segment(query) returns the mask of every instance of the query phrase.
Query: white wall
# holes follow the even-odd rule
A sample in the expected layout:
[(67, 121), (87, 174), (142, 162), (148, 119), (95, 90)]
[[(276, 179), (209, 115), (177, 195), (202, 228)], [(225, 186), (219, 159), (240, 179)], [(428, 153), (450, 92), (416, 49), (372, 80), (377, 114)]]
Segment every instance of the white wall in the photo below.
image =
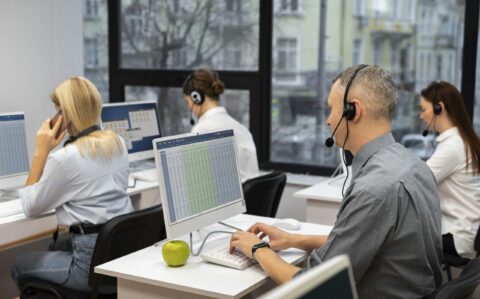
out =
[(82, 1), (78, 0), (63, 1), (57, 0), (0, 0), (0, 112), (25, 111), (27, 142), (30, 163), (31, 165), (35, 144), (35, 135), (42, 122), (47, 118), (53, 116), (55, 111), (49, 96), (60, 82), (74, 75), (83, 75), (83, 36)]

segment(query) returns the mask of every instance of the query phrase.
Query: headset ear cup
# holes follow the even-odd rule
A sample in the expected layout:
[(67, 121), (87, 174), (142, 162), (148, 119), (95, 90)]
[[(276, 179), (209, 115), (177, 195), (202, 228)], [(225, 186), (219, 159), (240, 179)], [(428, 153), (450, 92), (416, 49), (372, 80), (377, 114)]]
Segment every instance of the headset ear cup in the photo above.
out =
[(356, 108), (354, 103), (347, 102), (344, 108), (344, 115), (347, 120), (351, 120), (355, 117), (356, 113)]
[(191, 92), (190, 95), (191, 98), (195, 105), (201, 105), (203, 102), (203, 98), (201, 94), (197, 91), (195, 90)]
[(442, 107), (441, 105), (437, 103), (438, 104), (434, 104), (434, 114), (436, 115), (440, 115), (442, 111)]

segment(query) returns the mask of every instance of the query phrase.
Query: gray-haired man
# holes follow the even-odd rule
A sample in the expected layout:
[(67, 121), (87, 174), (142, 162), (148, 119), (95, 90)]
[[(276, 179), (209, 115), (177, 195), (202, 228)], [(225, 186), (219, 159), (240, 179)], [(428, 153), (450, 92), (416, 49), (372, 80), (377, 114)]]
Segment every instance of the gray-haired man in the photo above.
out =
[[(361, 66), (349, 67), (335, 79), (328, 100), (331, 112), (326, 122), (333, 130), (337, 146), (350, 150), (354, 156), (352, 181), (344, 196), (334, 227), (328, 236), (310, 236), (289, 234), (275, 227), (257, 223), (246, 232), (236, 232), (231, 239), (231, 250), (238, 246), (246, 255), (251, 257), (252, 247), (258, 247), (261, 238), (268, 235), (271, 247), (261, 247), (255, 251), (255, 258), (266, 272), (278, 283), (282, 283), (318, 264), (336, 255), (346, 253), (350, 256), (360, 298), (420, 298), (431, 293), (442, 282), (440, 265), (442, 252), (441, 225), (439, 200), (433, 175), (426, 165), (410, 153), (401, 145), (395, 142), (391, 132), (391, 123), (396, 104), (396, 88), (391, 76), (379, 66)], [(291, 247), (299, 248), (310, 252), (308, 268), (303, 269), (287, 264), (274, 251)], [(348, 96), (344, 98), (348, 86)]]

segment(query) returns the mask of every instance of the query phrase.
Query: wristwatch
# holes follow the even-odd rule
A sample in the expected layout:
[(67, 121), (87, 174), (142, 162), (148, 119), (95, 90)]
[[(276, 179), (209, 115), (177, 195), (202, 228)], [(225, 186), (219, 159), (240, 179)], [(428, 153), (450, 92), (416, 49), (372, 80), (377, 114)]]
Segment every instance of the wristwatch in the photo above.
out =
[(252, 246), (252, 260), (255, 261), (256, 261), (255, 256), (255, 252), (260, 248), (266, 247), (270, 248), (269, 244), (265, 241), (261, 241), (261, 242), (256, 244)]

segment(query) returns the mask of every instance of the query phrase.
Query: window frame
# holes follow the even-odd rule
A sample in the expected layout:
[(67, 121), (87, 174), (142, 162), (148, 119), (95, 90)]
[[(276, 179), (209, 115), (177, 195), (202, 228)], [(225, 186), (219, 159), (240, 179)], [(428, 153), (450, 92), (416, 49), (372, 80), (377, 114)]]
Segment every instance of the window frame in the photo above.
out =
[[(333, 172), (333, 168), (319, 165), (311, 165), (294, 163), (276, 162), (270, 160), (271, 122), (271, 113), (272, 93), (271, 89), (273, 72), (273, 38), (274, 0), (259, 0), (259, 48), (258, 71), (219, 71), (219, 75), (229, 89), (249, 90), (250, 96), (250, 104), (249, 121), (250, 129), (256, 145), (259, 164), (262, 169), (273, 169), (291, 172), (325, 175), (329, 175)], [(178, 87), (182, 85), (186, 76), (194, 70), (186, 69), (171, 69), (161, 70), (139, 69), (125, 69), (120, 67), (121, 47), (120, 17), (121, 13), (121, 1), (108, 0), (109, 72), (110, 102), (122, 102), (125, 98), (125, 85), (138, 85), (160, 87)], [(476, 0), (466, 0), (465, 9), (464, 44), (463, 44), (461, 90), (469, 116), (473, 119), (477, 50), (478, 24), (480, 3)], [(297, 14), (301, 14), (302, 0), (299, 0)], [(424, 53), (425, 61), (429, 53)], [(411, 0), (407, 3), (409, 4), (417, 1)]]

